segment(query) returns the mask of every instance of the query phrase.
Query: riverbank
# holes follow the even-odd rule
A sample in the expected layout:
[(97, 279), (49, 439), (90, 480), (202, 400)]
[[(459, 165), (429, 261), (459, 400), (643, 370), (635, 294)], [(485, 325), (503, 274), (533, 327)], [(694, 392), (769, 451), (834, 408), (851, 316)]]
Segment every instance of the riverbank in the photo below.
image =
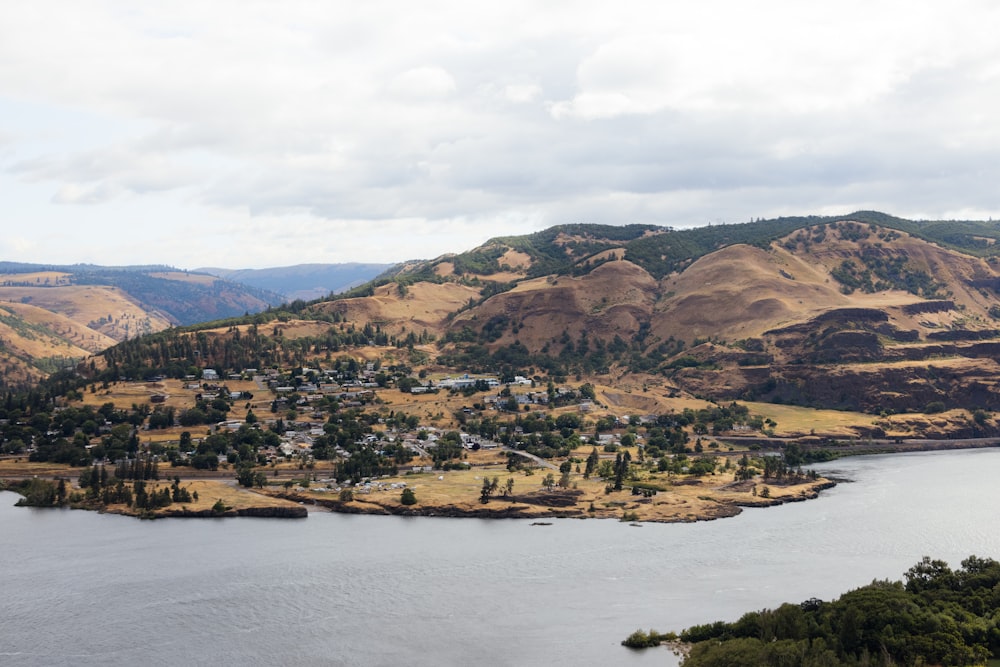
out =
[[(597, 518), (631, 522), (686, 523), (738, 516), (746, 507), (766, 507), (814, 499), (823, 491), (837, 485), (833, 480), (807, 477), (737, 481), (732, 471), (703, 476), (654, 474), (636, 484), (634, 492), (627, 483), (621, 491), (609, 489), (606, 480), (575, 478), (569, 488), (539, 487), (539, 476), (480, 469), (439, 474), (423, 473), (385, 479), (342, 495), (335, 489), (325, 487), (286, 489), (266, 488), (260, 492), (308, 506), (322, 507), (331, 511), (354, 514), (504, 519)], [(481, 501), (484, 479), (488, 484), (495, 476), (501, 489), (510, 484), (511, 492)], [(409, 505), (402, 502), (401, 488), (410, 488), (417, 502)]]
[[(103, 503), (87, 498), (81, 490), (69, 485), (66, 502), (33, 499), (23, 504), (34, 506), (61, 506), (151, 519), (162, 518), (211, 518), (244, 517), (305, 518), (310, 507), (351, 514), (503, 519), (598, 518), (633, 522), (686, 523), (738, 516), (745, 507), (767, 507), (816, 498), (820, 492), (837, 484), (833, 480), (806, 477), (778, 480), (737, 481), (731, 472), (696, 477), (689, 475), (651, 475), (631, 489), (628, 484), (616, 492), (604, 480), (579, 477), (568, 489), (552, 485), (540, 486), (536, 473), (512, 473), (498, 469), (477, 469), (433, 474), (429, 473), (405, 475), (352, 488), (348, 495), (324, 486), (309, 488), (277, 485), (247, 490), (231, 480), (181, 480), (181, 485), (194, 497), (151, 510), (123, 503)], [(482, 502), (482, 482), (493, 480), (508, 491)], [(149, 481), (146, 490), (152, 495), (170, 485), (164, 482)], [(401, 488), (411, 489), (417, 502), (408, 505), (402, 501)], [(6, 489), (17, 491), (17, 485), (8, 482)]]
[[(51, 498), (33, 488), (30, 493), (22, 483), (0, 480), (0, 490), (8, 490), (20, 494), (23, 499), (16, 504), (27, 507), (63, 507), (129, 516), (144, 519), (175, 518), (217, 518), (240, 517), (277, 518), (305, 518), (308, 513), (305, 507), (293, 501), (251, 491), (237, 486), (232, 481), (214, 480), (186, 480), (181, 484), (190, 496), (182, 502), (173, 502), (165, 507), (145, 508), (120, 502), (104, 503), (97, 499), (89, 498), (78, 488), (67, 486), (66, 500), (60, 500), (57, 495)], [(148, 494), (153, 495), (170, 486), (167, 482), (148, 481), (145, 486)], [(38, 481), (56, 486), (56, 482), (29, 478), (36, 486)]]
[[(412, 473), (355, 484), (347, 495), (330, 477), (332, 470), (320, 465), (305, 470), (275, 469), (262, 490), (237, 487), (230, 471), (191, 471), (172, 469), (192, 491), (198, 490), (198, 500), (145, 511), (123, 504), (73, 503), (75, 507), (146, 518), (211, 518), (243, 516), (305, 518), (310, 508), (353, 514), (501, 519), (602, 518), (629, 522), (686, 523), (738, 516), (745, 507), (767, 507), (813, 499), (837, 482), (825, 478), (736, 479), (736, 461), (745, 453), (752, 457), (781, 454), (789, 444), (797, 444), (804, 453), (822, 449), (837, 458), (905, 452), (998, 447), (1000, 438), (953, 440), (873, 439), (846, 441), (812, 436), (798, 439), (766, 438), (729, 438), (720, 440), (730, 451), (713, 453), (728, 464), (709, 474), (676, 474), (647, 469), (637, 480), (626, 480), (621, 490), (614, 490), (609, 480), (580, 474), (578, 465), (561, 487), (544, 467), (508, 471), (502, 452), (468, 452), (469, 469)], [(70, 484), (80, 475), (80, 468), (7, 460), (0, 461), (0, 479), (63, 478)], [(483, 503), (482, 485), (496, 479), (495, 489)], [(417, 502), (404, 505), (401, 495), (403, 487), (413, 492)], [(586, 453), (582, 449), (574, 454), (579, 461)]]

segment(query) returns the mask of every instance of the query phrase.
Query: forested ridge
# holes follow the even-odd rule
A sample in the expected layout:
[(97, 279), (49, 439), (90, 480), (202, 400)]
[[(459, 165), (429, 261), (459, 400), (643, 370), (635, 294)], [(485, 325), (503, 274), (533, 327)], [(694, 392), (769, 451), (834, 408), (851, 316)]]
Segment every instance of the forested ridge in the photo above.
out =
[[(656, 278), (683, 270), (700, 257), (731, 245), (744, 244), (761, 247), (801, 229), (838, 222), (856, 222), (906, 232), (923, 239), (966, 254), (987, 257), (1000, 256), (1000, 225), (991, 221), (912, 221), (873, 211), (863, 211), (841, 216), (801, 216), (681, 229), (644, 224), (621, 225), (569, 224), (555, 226), (529, 235), (497, 237), (476, 249), (431, 260), (410, 262), (387, 271), (367, 283), (340, 294), (308, 301), (298, 300), (270, 307), (264, 318), (221, 312), (201, 324), (188, 318), (184, 324), (200, 328), (219, 326), (219, 318), (228, 318), (226, 324), (258, 324), (290, 313), (303, 318), (328, 319), (329, 315), (313, 308), (326, 302), (372, 295), (377, 287), (389, 284), (405, 287), (421, 281), (436, 283), (455, 281), (480, 287), (484, 298), (512, 288), (517, 282), (503, 283), (478, 279), (505, 270), (502, 257), (508, 249), (524, 253), (532, 260), (525, 273), (527, 279), (550, 275), (571, 275), (579, 272), (579, 265), (591, 270), (601, 262), (587, 259), (612, 248), (623, 248), (622, 258), (637, 264)], [(454, 275), (443, 276), (435, 271), (442, 262), (452, 263)], [(113, 274), (101, 271), (102, 276)]]
[[(860, 211), (848, 215), (786, 217), (741, 223), (719, 224), (683, 229), (650, 225), (627, 225), (621, 226), (574, 224), (562, 225), (524, 236), (494, 238), (479, 248), (445, 258), (455, 265), (456, 273), (487, 275), (501, 269), (499, 259), (504, 249), (509, 248), (528, 254), (534, 260), (528, 272), (528, 278), (569, 272), (578, 261), (607, 249), (619, 247), (626, 249), (624, 258), (637, 264), (657, 278), (682, 269), (700, 257), (730, 245), (744, 244), (762, 247), (797, 230), (819, 225), (849, 221), (875, 225), (904, 232), (958, 251), (979, 256), (994, 256), (1000, 253), (1000, 225), (991, 221), (912, 221), (873, 211)], [(409, 273), (420, 273), (426, 270), (423, 264), (410, 269)]]
[(952, 570), (946, 562), (925, 557), (905, 573), (904, 581), (877, 580), (829, 602), (816, 599), (748, 613), (731, 623), (721, 621), (691, 627), (678, 634), (637, 631), (622, 643), (637, 649), (673, 639), (692, 644), (683, 667), (718, 667), (734, 665), (752, 665), (764, 667), (806, 667), (916, 665), (962, 666), (985, 665), (987, 660), (1000, 654), (1000, 563), (992, 559), (971, 556), (962, 561), (960, 569)]

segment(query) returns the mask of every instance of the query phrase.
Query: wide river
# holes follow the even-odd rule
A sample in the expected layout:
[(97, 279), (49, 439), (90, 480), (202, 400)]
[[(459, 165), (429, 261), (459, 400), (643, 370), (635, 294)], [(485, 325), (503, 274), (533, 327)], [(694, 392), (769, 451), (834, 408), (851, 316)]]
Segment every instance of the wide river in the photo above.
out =
[(925, 554), (956, 565), (969, 554), (1000, 559), (1000, 450), (971, 450), (846, 459), (816, 467), (825, 473), (852, 479), (812, 501), (744, 512), (738, 517), (703, 523), (634, 526), (607, 520), (554, 520), (550, 526), (532, 526), (530, 521), (383, 517), (314, 513), (304, 520), (258, 519), (176, 519), (147, 522), (87, 512), (14, 508), (15, 494), (0, 492), (0, 665), (676, 665), (676, 660), (666, 648), (633, 653), (618, 643), (638, 626), (663, 631), (719, 619), (736, 619), (742, 612), (815, 597), (828, 599), (878, 578), (897, 579)]

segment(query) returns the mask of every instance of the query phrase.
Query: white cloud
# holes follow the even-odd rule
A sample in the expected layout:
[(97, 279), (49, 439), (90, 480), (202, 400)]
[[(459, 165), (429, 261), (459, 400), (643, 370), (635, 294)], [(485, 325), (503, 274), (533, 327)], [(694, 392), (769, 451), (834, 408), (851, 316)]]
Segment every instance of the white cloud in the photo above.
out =
[(61, 186), (57, 192), (53, 195), (53, 202), (59, 204), (98, 204), (106, 202), (115, 196), (114, 188), (103, 185), (90, 186), (73, 183), (68, 183)]
[[(233, 0), (134, 4), (108, 0), (83, 5), (66, 0), (0, 5), (0, 179), (26, 239), (39, 241), (56, 225), (69, 239), (61, 252), (98, 254), (191, 266), (191, 247), (212, 247), (203, 265), (268, 265), (309, 261), (400, 259), (467, 248), (491, 236), (529, 231), (562, 221), (649, 222), (679, 226), (791, 213), (844, 212), (864, 207), (935, 218), (957, 211), (998, 211), (1000, 129), (991, 116), (1000, 96), (1000, 45), (991, 33), (999, 10), (984, 0), (941, 5), (849, 0), (834, 5), (773, 0), (757, 3), (711, 0), (701, 3), (451, 3), (250, 3)], [(137, 219), (156, 220), (156, 235), (136, 228)]]
[(504, 94), (508, 100), (514, 103), (527, 103), (532, 102), (538, 98), (542, 93), (542, 89), (538, 84), (530, 83), (523, 83), (521, 84), (509, 84), (504, 87)]
[(450, 74), (442, 68), (426, 66), (410, 69), (393, 78), (389, 87), (390, 91), (409, 99), (417, 99), (429, 97), (439, 97), (454, 92), (456, 88), (456, 83)]

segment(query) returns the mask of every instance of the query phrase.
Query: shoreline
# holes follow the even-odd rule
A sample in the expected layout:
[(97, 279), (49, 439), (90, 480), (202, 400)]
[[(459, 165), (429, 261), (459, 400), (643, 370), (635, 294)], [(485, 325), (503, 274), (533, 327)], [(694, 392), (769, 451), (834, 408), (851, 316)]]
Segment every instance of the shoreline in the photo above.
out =
[(272, 496), (287, 499), (305, 506), (321, 507), (325, 510), (338, 513), (395, 516), (455, 518), (504, 519), (609, 519), (632, 523), (693, 523), (735, 517), (742, 513), (744, 508), (763, 508), (816, 499), (822, 491), (835, 487), (838, 482), (827, 478), (821, 478), (795, 494), (769, 498), (758, 498), (751, 500), (729, 500), (715, 503), (714, 511), (703, 512), (695, 516), (666, 515), (640, 518), (624, 518), (620, 515), (607, 512), (590, 512), (575, 505), (571, 507), (549, 507), (541, 510), (537, 506), (515, 498), (502, 507), (473, 507), (454, 504), (443, 505), (407, 506), (389, 503), (360, 500), (346, 501), (330, 498), (323, 498), (298, 492), (268, 492)]
[[(325, 494), (322, 489), (238, 488), (229, 473), (183, 479), (187, 484), (212, 486), (212, 490), (201, 493), (204, 498), (215, 498), (228, 488), (224, 512), (198, 502), (145, 511), (118, 505), (95, 507), (77, 501), (71, 508), (132, 516), (139, 519), (256, 517), (263, 518), (306, 518), (311, 510), (356, 514), (495, 519), (611, 519), (631, 523), (691, 523), (738, 516), (746, 508), (764, 508), (813, 499), (844, 480), (829, 479), (783, 481), (757, 477), (745, 482), (727, 481), (718, 475), (695, 477), (678, 476), (656, 481), (661, 490), (651, 498), (628, 494), (628, 489), (608, 494), (602, 480), (579, 480), (583, 489), (537, 489), (505, 497), (497, 496), (483, 504), (475, 500), (475, 489), (468, 491), (469, 486), (433, 492), (438, 471), (430, 475), (406, 475), (396, 478), (417, 491), (418, 504), (401, 505), (398, 493), (355, 493), (353, 500), (344, 500)], [(839, 458), (919, 452), (995, 448), (1000, 446), (1000, 438), (980, 438), (960, 440), (937, 440), (867, 441), (863, 444), (836, 443), (811, 437), (780, 439), (723, 439), (732, 445), (766, 445), (774, 449), (750, 450), (755, 454), (767, 454), (779, 451), (778, 446), (795, 442), (811, 449), (829, 449)], [(79, 469), (49, 470), (39, 475), (26, 466), (22, 470), (0, 469), (0, 489), (19, 493), (11, 481), (35, 478), (53, 481), (75, 477)], [(479, 475), (508, 472), (476, 469), (474, 480), (482, 480)], [(757, 495), (758, 487), (767, 491)], [(731, 456), (743, 450), (726, 453)]]

